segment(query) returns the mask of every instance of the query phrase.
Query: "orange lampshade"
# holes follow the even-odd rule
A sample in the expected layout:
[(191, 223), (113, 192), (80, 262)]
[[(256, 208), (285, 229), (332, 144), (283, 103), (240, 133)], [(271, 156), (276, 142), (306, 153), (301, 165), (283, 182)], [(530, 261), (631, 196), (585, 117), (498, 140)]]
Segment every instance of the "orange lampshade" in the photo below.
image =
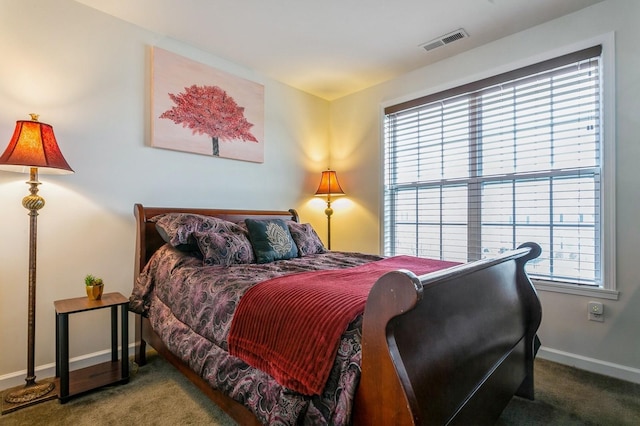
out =
[(7, 148), (0, 158), (0, 170), (19, 172), (29, 172), (31, 168), (38, 168), (38, 172), (46, 174), (67, 174), (73, 172), (60, 151), (51, 125), (39, 122), (36, 115), (32, 114), (33, 121), (23, 120), (17, 121), (14, 133)]
[(326, 195), (331, 196), (337, 196), (345, 194), (340, 185), (337, 178), (335, 171), (331, 170), (327, 170), (322, 172), (321, 180), (318, 188), (315, 194), (317, 196), (322, 196)]

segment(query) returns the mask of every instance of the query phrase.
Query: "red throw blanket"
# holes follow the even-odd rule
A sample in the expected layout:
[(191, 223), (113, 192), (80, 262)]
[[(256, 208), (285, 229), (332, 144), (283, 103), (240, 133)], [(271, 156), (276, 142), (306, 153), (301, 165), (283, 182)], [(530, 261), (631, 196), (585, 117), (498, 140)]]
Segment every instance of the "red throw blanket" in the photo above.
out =
[(249, 364), (268, 373), (284, 386), (306, 395), (320, 394), (325, 385), (334, 361), (341, 336), (351, 321), (364, 311), (365, 303), (371, 288), (378, 278), (387, 272), (404, 268), (420, 275), (453, 266), (457, 263), (403, 256), (398, 256), (347, 269), (311, 272), (285, 276), (266, 281), (251, 288), (242, 297), (233, 318), (228, 340), (230, 354), (239, 357)]

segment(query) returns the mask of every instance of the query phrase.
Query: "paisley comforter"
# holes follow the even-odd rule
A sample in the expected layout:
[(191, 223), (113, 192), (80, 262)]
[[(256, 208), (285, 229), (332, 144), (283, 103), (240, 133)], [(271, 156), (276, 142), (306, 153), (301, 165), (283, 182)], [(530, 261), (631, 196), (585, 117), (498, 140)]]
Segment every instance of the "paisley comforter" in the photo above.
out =
[(278, 383), (270, 376), (228, 353), (227, 339), (235, 311), (241, 297), (249, 288), (263, 281), (285, 275), (316, 270), (342, 269), (361, 265), (381, 259), (382, 257), (357, 253), (331, 252), (263, 264), (249, 264), (225, 266), (202, 266), (202, 260), (166, 245), (155, 253), (138, 278), (130, 299), (131, 310), (149, 317), (153, 329), (162, 339), (168, 348), (210, 384), (246, 406), (265, 424), (349, 424), (353, 402), (360, 374), (361, 314), (353, 320), (342, 335), (334, 363), (323, 392), (319, 395), (307, 396), (294, 392)]

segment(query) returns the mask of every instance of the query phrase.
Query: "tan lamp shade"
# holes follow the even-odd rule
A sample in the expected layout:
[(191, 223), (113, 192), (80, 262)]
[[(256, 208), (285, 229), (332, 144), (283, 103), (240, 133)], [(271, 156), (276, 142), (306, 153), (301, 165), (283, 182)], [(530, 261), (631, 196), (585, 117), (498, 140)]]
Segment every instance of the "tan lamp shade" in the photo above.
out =
[(335, 171), (331, 170), (327, 170), (322, 172), (321, 180), (318, 188), (315, 194), (317, 196), (337, 196), (345, 194), (340, 185), (337, 178)]

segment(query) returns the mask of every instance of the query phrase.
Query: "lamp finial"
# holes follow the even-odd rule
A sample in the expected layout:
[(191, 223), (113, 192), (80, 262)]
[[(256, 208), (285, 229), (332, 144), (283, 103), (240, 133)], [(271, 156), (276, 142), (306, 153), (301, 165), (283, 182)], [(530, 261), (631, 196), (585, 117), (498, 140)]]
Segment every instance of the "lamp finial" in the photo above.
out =
[(32, 120), (34, 121), (38, 121), (39, 117), (39, 114), (31, 113), (29, 114)]

